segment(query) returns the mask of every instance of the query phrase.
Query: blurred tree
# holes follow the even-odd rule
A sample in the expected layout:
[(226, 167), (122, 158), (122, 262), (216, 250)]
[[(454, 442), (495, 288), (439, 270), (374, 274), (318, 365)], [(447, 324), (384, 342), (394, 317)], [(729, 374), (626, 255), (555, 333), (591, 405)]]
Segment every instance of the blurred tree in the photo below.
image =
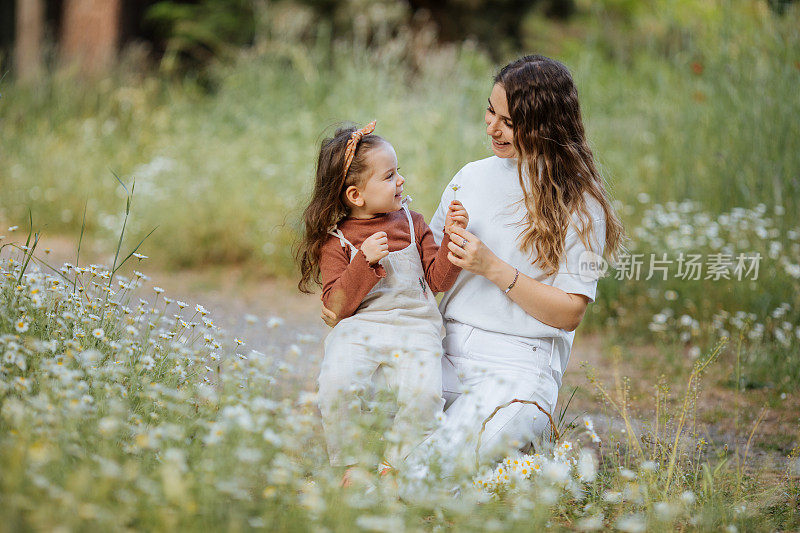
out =
[(772, 10), (777, 13), (783, 15), (791, 4), (795, 3), (798, 0), (766, 0)]
[(45, 6), (42, 0), (28, 0), (18, 3), (16, 13), (16, 33), (17, 37), (15, 49), (15, 65), (18, 77), (22, 80), (33, 80), (40, 74), (43, 58), (42, 54), (45, 18)]
[(252, 0), (199, 0), (192, 2), (169, 0), (162, 0), (149, 7), (145, 14), (145, 24), (152, 28), (158, 39), (162, 41), (164, 54), (161, 63), (161, 68), (167, 72), (174, 72), (184, 67), (194, 67), (203, 66), (213, 59), (226, 56), (237, 47), (252, 44), (255, 30), (255, 17)]
[[(643, 17), (660, 28), (667, 28), (674, 16), (661, 16), (653, 22), (653, 7), (693, 18), (719, 10), (716, 2), (703, 0), (653, 0), (647, 3), (636, 0), (111, 0), (99, 0), (92, 4), (104, 9), (111, 4), (118, 5), (119, 16), (117, 41), (121, 46), (135, 39), (152, 44), (155, 58), (161, 58), (161, 68), (169, 72), (184, 71), (201, 73), (216, 58), (226, 57), (239, 47), (252, 45), (256, 39), (293, 38), (293, 44), (314, 45), (322, 40), (356, 39), (369, 46), (381, 46), (387, 39), (409, 30), (418, 33), (435, 27), (437, 39), (444, 41), (476, 40), (497, 59), (522, 50), (556, 50), (565, 33), (578, 41), (589, 25), (608, 30), (604, 36), (613, 55), (617, 49), (636, 49), (640, 45), (625, 37), (639, 26)], [(96, 33), (96, 26), (81, 24), (76, 34), (62, 24), (75, 0), (0, 0), (0, 69), (9, 67), (12, 50), (24, 40), (15, 26), (20, 6), (41, 3), (45, 12), (43, 30), (45, 64), (50, 63), (46, 45), (69, 36)], [(780, 16), (799, 4), (800, 0), (759, 0)], [(662, 41), (670, 51), (686, 39), (675, 28), (664, 38), (643, 37), (638, 40)], [(294, 27), (280, 28), (282, 22), (273, 20), (276, 12), (281, 19), (287, 13), (296, 13), (303, 22), (301, 31)], [(91, 44), (84, 48), (93, 53), (96, 47)], [(685, 21), (676, 19), (678, 27)]]
[(21, 70), (29, 69), (36, 71), (46, 63), (49, 42), (54, 41), (59, 29), (59, 16), (63, 0), (0, 0), (0, 68), (5, 72), (12, 64), (16, 65), (13, 75), (18, 76)]
[[(367, 44), (378, 44), (389, 35), (414, 26), (413, 20), (433, 22), (439, 39), (445, 41), (459, 41), (469, 38), (476, 40), (497, 57), (523, 45), (522, 25), (525, 15), (534, 9), (547, 18), (566, 19), (576, 11), (575, 0), (247, 0), (161, 0), (147, 9), (146, 20), (163, 42), (162, 68), (168, 71), (201, 65), (235, 47), (251, 44), (256, 37), (255, 33), (272, 14), (291, 11), (293, 7), (305, 9), (310, 15), (315, 26), (329, 28), (329, 39), (356, 38)], [(314, 40), (319, 36), (311, 35), (304, 38)], [(271, 27), (275, 21), (267, 20), (266, 25)]]
[(85, 73), (97, 73), (112, 65), (115, 61), (119, 42), (120, 14), (122, 4), (121, 0), (65, 0), (63, 8), (62, 30), (60, 41), (62, 56), (69, 62), (77, 62)]
[(0, 71), (5, 71), (8, 62), (7, 53), (11, 48), (14, 40), (15, 30), (15, 8), (13, 0), (0, 0)]
[(549, 18), (565, 19), (575, 13), (575, 0), (407, 0), (415, 13), (423, 9), (429, 12), (439, 30), (440, 38), (449, 41), (456, 41), (474, 37), (496, 55), (508, 48), (518, 49), (522, 44), (522, 31), (521, 22), (527, 13), (535, 9)]

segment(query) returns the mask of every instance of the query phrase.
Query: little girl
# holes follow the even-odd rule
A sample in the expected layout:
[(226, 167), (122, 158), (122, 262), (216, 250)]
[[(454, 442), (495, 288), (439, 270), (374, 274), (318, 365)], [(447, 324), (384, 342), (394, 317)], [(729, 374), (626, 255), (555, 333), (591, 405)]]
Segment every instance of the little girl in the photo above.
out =
[[(402, 197), (404, 177), (400, 175), (395, 151), (390, 143), (373, 133), (375, 121), (361, 129), (343, 128), (321, 143), (313, 195), (304, 215), (305, 231), (298, 255), (302, 277), (298, 288), (309, 293), (312, 280), (323, 287), (323, 304), (341, 319), (325, 340), (325, 352), (320, 374), (318, 399), (331, 465), (350, 466), (357, 462), (348, 448), (355, 446), (349, 432), (360, 408), (359, 393), (370, 387), (373, 375), (380, 366), (389, 387), (397, 394), (398, 409), (393, 424), (394, 439), (381, 466), (382, 474), (399, 463), (431, 432), (443, 405), (441, 371), (443, 324), (433, 293), (449, 290), (461, 270), (448, 260), (447, 234), (439, 248), (421, 214), (410, 211)], [(447, 224), (466, 228), (468, 216), (460, 202), (452, 202), (448, 211)]]

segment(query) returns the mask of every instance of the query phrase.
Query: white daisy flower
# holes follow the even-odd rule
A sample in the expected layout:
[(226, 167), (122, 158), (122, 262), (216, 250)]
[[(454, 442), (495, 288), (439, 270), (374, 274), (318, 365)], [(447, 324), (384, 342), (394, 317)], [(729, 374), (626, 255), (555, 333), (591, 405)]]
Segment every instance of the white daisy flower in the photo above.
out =
[(144, 356), (141, 360), (142, 366), (147, 370), (151, 370), (155, 365), (155, 361), (151, 356), (147, 355), (148, 356)]
[(16, 331), (20, 333), (22, 333), (26, 332), (29, 328), (29, 324), (24, 318), (20, 318), (20, 319), (16, 321), (15, 326)]

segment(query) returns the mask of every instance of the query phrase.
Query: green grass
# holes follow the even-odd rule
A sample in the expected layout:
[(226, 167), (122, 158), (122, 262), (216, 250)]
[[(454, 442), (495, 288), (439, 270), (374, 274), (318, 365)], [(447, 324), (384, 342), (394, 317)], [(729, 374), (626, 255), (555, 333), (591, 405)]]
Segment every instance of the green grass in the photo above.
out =
[[(37, 259), (25, 272), (23, 254), (6, 248), (0, 261), (0, 419), (0, 494), (5, 506), (0, 531), (47, 530), (57, 527), (96, 530), (140, 529), (155, 530), (196, 529), (300, 531), (317, 528), (349, 532), (355, 524), (364, 529), (431, 529), (516, 531), (527, 528), (651, 530), (655, 531), (788, 530), (799, 527), (796, 458), (790, 456), (788, 472), (747, 468), (741, 450), (719, 450), (697, 440), (687, 422), (696, 416), (700, 363), (685, 385), (674, 392), (675, 409), (657, 398), (656, 429), (640, 430), (632, 425), (625, 395), (592, 380), (613, 421), (624, 424), (626, 431), (605, 428), (598, 443), (590, 423), (564, 429), (555, 449), (540, 445), (538, 455), (526, 459), (542, 466), (542, 473), (502, 482), (503, 473), (486, 465), (477, 475), (489, 485), (475, 485), (476, 472), (472, 464), (444, 481), (431, 475), (402, 494), (391, 478), (380, 478), (373, 470), (381, 454), (379, 442), (365, 440), (387, 421), (377, 408), (353, 439), (360, 444), (359, 465), (351, 490), (338, 487), (342, 471), (328, 467), (314, 397), (298, 388), (304, 377), (296, 372), (291, 354), (280, 360), (224, 342), (225, 334), (209, 324), (203, 307), (186, 307), (158, 292), (135, 303), (131, 293), (142, 284), (141, 276), (110, 278), (111, 272), (100, 266), (45, 273)], [(703, 366), (714, 359), (713, 352), (702, 357)], [(462, 488), (458, 498), (450, 491), (455, 484)], [(106, 286), (114, 287), (106, 306)]]
[[(48, 232), (69, 232), (79, 226), (84, 201), (89, 198), (89, 232), (101, 235), (117, 230), (116, 184), (110, 170), (137, 181), (139, 212), (131, 227), (135, 235), (158, 223), (164, 228), (154, 235), (150, 246), (170, 251), (160, 257), (174, 267), (250, 261), (262, 264), (268, 273), (286, 274), (292, 271), (291, 249), (305, 197), (311, 183), (316, 150), (323, 130), (340, 121), (379, 119), (378, 132), (396, 145), (402, 165), (408, 169), (410, 192), (418, 199), (415, 208), (432, 212), (442, 184), (465, 162), (480, 156), (483, 140), (479, 120), (484, 87), (468, 84), (477, 74), (468, 72), (467, 60), (457, 61), (449, 74), (463, 86), (445, 85), (448, 73), (421, 73), (411, 91), (403, 78), (409, 73), (375, 65), (359, 68), (344, 63), (307, 81), (300, 71), (267, 57), (249, 57), (220, 75), (225, 81), (213, 97), (149, 79), (142, 83), (110, 82), (87, 88), (76, 81), (51, 79), (33, 90), (12, 87), (3, 98), (3, 128), (10, 133), (3, 179), (3, 216), (13, 221), (32, 204), (36, 219), (47, 224)], [(483, 62), (478, 69), (487, 79), (492, 67)], [(475, 109), (475, 117), (459, 112), (463, 109)], [(443, 98), (452, 89), (455, 97)]]
[[(0, 217), (16, 224), (30, 207), (49, 233), (72, 233), (80, 226), (84, 203), (89, 200), (89, 234), (111, 236), (117, 231), (119, 198), (112, 170), (129, 180), (136, 178), (140, 190), (138, 216), (132, 222), (132, 239), (160, 225), (150, 244), (167, 265), (185, 267), (213, 263), (254, 262), (272, 274), (292, 274), (291, 247), (312, 179), (315, 154), (323, 130), (340, 121), (378, 119), (378, 132), (394, 143), (417, 209), (430, 216), (444, 184), (464, 163), (490, 155), (483, 129), (483, 106), (496, 65), (470, 46), (426, 50), (418, 64), (411, 65), (397, 49), (410, 43), (398, 39), (368, 50), (359, 44), (338, 43), (334, 50), (297, 44), (287, 50), (245, 51), (235, 63), (215, 69), (216, 91), (206, 94), (190, 82), (175, 82), (137, 74), (135, 66), (122, 64), (117, 74), (96, 82), (81, 81), (66, 73), (52, 74), (34, 86), (5, 85), (0, 103), (0, 126), (3, 132)], [(582, 41), (565, 41), (558, 57), (572, 69), (579, 89), (590, 141), (618, 200), (631, 205), (642, 191), (658, 202), (693, 198), (711, 213), (758, 203), (784, 206), (789, 220), (798, 215), (800, 160), (800, 101), (795, 97), (800, 78), (800, 46), (796, 10), (780, 18), (753, 10), (754, 3), (724, 10), (724, 16), (695, 22), (665, 18), (651, 31), (667, 35), (641, 44), (633, 38), (647, 30), (640, 27), (613, 49), (602, 28), (586, 29)], [(664, 51), (674, 24), (688, 36)]]
[[(340, 472), (327, 467), (317, 414), (297, 386), (291, 360), (279, 361), (233, 346), (211, 349), (223, 334), (202, 322), (201, 312), (154, 295), (139, 304), (125, 299), (129, 289), (113, 284), (120, 306), (104, 307), (105, 268), (67, 273), (67, 280), (30, 271), (23, 277), (4, 251), (0, 290), (0, 492), (6, 514), (0, 529), (200, 529), (349, 530), (353, 526), (460, 530), (570, 528), (585, 527), (663, 530), (792, 530), (800, 527), (797, 446), (784, 473), (742, 467), (742, 452), (711, 443), (704, 452), (677, 420), (694, 417), (700, 385), (678, 387), (652, 419), (663, 425), (643, 451), (638, 433), (607, 431), (599, 448), (575, 430), (566, 437), (597, 458), (598, 476), (578, 485), (543, 479), (506, 490), (491, 500), (468, 489), (455, 501), (430, 479), (431, 498), (423, 504), (409, 504), (371, 471), (381, 451), (365, 445), (363, 484), (351, 493), (338, 489)], [(378, 132), (394, 143), (418, 211), (431, 214), (444, 184), (464, 163), (489, 155), (481, 120), (495, 64), (469, 45), (426, 50), (421, 61), (407, 61), (400, 38), (370, 48), (341, 42), (334, 51), (291, 41), (283, 48), (243, 52), (236, 63), (215, 68), (215, 90), (207, 94), (195, 84), (143, 75), (124, 63), (110, 78), (90, 83), (56, 72), (33, 87), (5, 85), (0, 100), (0, 221), (26, 226), (30, 207), (36, 227), (49, 234), (78, 235), (87, 201), (87, 234), (116, 245), (127, 198), (111, 172), (137, 185), (123, 250), (130, 250), (156, 225), (160, 226), (139, 251), (172, 268), (248, 262), (273, 275), (292, 275), (291, 248), (311, 179), (320, 132), (337, 121), (378, 119)], [(639, 253), (715, 252), (706, 232), (711, 221), (718, 224), (723, 244), (763, 252), (762, 278), (756, 284), (602, 280), (586, 326), (611, 330), (620, 347), (633, 340), (659, 343), (661, 359), (650, 363), (674, 376), (689, 373), (685, 355), (698, 352), (701, 362), (723, 334), (732, 337), (718, 364), (731, 366), (731, 384), (743, 395), (752, 385), (790, 391), (800, 384), (798, 341), (782, 323), (798, 324), (800, 287), (791, 267), (800, 263), (797, 227), (800, 163), (797, 10), (778, 20), (748, 1), (697, 21), (656, 11), (626, 37), (611, 37), (614, 28), (587, 25), (580, 41), (563, 41), (558, 57), (574, 69), (590, 139)], [(629, 416), (622, 393), (608, 392), (606, 410), (618, 425)], [(733, 208), (745, 208), (746, 227), (730, 220)], [(797, 443), (796, 437), (768, 441), (783, 451)], [(689, 198), (695, 202), (688, 211), (666, 202)], [(116, 279), (137, 286), (137, 277)], [(469, 487), (471, 472), (458, 479)], [(681, 226), (692, 229), (682, 242)], [(782, 249), (770, 256), (773, 241)]]

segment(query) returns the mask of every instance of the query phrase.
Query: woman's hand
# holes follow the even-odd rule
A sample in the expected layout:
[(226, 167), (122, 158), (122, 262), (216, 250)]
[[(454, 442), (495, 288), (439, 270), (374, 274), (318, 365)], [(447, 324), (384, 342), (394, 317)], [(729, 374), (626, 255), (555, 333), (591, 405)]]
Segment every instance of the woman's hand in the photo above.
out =
[(454, 224), (449, 229), (450, 241), (448, 245), (449, 250), (448, 259), (456, 266), (473, 273), (487, 277), (491, 271), (499, 261), (496, 255), (472, 233)]
[(516, 278), (513, 289), (507, 292), (507, 296), (524, 310), (527, 314), (548, 325), (568, 331), (573, 331), (580, 323), (586, 310), (590, 298), (582, 294), (567, 293), (561, 289), (545, 284), (518, 272), (516, 268), (501, 260), (473, 234), (455, 225), (451, 227), (448, 258), (453, 264), (471, 272), (485, 277), (500, 289), (505, 291)]
[(462, 203), (454, 199), (449, 206), (444, 225), (446, 231), (449, 233), (450, 228), (454, 225), (466, 229), (469, 221), (468, 214)]
[(334, 312), (329, 309), (323, 304), (321, 317), (324, 322), (330, 327), (334, 327), (338, 324), (339, 320), (337, 316)]

